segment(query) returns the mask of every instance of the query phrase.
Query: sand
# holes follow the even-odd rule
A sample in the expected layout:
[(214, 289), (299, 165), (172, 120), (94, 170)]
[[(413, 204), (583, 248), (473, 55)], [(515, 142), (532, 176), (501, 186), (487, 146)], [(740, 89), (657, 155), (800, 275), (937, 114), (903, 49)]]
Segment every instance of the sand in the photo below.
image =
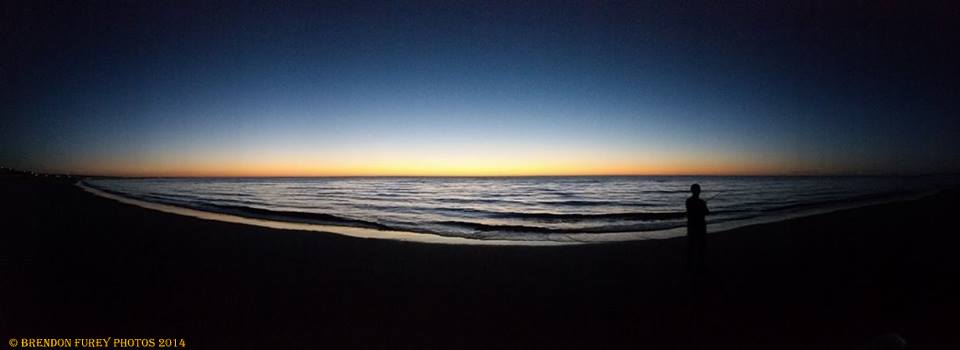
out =
[(511, 247), (439, 245), (354, 238), (322, 233), (274, 229), (197, 219), (149, 210), (94, 196), (72, 185), (74, 180), (0, 174), (0, 200), (3, 217), (0, 250), (0, 335), (3, 339), (41, 337), (70, 338), (184, 338), (188, 348), (276, 349), (281, 348), (556, 348), (865, 349), (877, 336), (898, 333), (912, 349), (959, 348), (960, 276), (954, 218), (960, 193), (952, 189), (922, 200), (885, 204), (738, 229), (709, 236), (708, 273), (696, 279), (683, 269), (684, 239), (556, 247)]

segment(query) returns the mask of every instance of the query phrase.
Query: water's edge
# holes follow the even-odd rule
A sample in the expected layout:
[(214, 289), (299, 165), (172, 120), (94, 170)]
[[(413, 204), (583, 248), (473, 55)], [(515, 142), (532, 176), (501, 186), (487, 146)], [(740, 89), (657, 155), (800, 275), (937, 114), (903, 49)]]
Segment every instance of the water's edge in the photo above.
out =
[(571, 241), (567, 242), (557, 241), (517, 241), (495, 240), (481, 240), (402, 231), (372, 229), (356, 227), (298, 223), (267, 220), (243, 217), (236, 215), (218, 213), (151, 202), (110, 193), (86, 185), (82, 180), (75, 185), (87, 192), (97, 196), (117, 201), (126, 204), (162, 212), (208, 220), (249, 225), (276, 229), (309, 231), (335, 234), (358, 238), (395, 240), (400, 241), (439, 244), (485, 245), (513, 245), (538, 246), (578, 244), (583, 242)]
[[(74, 184), (83, 190), (94, 195), (123, 203), (157, 211), (202, 219), (279, 229), (329, 233), (358, 238), (373, 239), (383, 239), (410, 242), (437, 244), (519, 246), (552, 246), (599, 243), (607, 243), (653, 239), (664, 239), (685, 236), (685, 227), (656, 231), (623, 232), (598, 234), (592, 233), (552, 234), (544, 235), (545, 240), (515, 240), (475, 239), (415, 232), (358, 227), (289, 222), (254, 218), (182, 207), (178, 206), (147, 201), (104, 191), (88, 185), (81, 180)], [(818, 208), (808, 209), (773, 216), (717, 223), (709, 226), (710, 233), (718, 233), (742, 227), (776, 222), (803, 217), (880, 204), (919, 199), (934, 194), (935, 190), (916, 194), (863, 202), (842, 204)]]

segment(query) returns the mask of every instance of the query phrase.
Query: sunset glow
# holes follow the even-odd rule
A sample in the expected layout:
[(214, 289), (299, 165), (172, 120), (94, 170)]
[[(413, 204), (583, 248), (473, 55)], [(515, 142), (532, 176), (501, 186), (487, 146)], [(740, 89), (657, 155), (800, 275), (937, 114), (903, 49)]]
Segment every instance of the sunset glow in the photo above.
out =
[[(949, 72), (957, 70), (938, 54), (916, 63), (912, 52), (930, 48), (905, 41), (872, 40), (854, 35), (827, 17), (818, 25), (783, 26), (762, 13), (737, 13), (729, 23), (720, 15), (698, 16), (616, 3), (575, 3), (547, 7), (482, 3), (451, 8), (423, 4), (385, 5), (279, 3), (271, 6), (210, 3), (198, 9), (147, 3), (125, 6), (98, 4), (63, 4), (29, 11), (12, 24), (19, 34), (5, 64), (13, 87), (0, 136), (0, 165), (40, 171), (125, 176), (357, 176), (667, 175), (925, 174), (959, 171), (960, 146)], [(47, 20), (60, 12), (71, 20)], [(906, 60), (917, 70), (902, 71)], [(865, 46), (862, 53), (846, 49)]]
[(102, 173), (121, 176), (204, 176), (227, 177), (256, 176), (529, 176), (552, 175), (672, 175), (695, 174), (718, 175), (796, 174), (802, 169), (790, 168), (796, 165), (770, 158), (738, 159), (736, 154), (706, 156), (652, 153), (646, 154), (617, 154), (598, 150), (594, 153), (571, 151), (567, 153), (518, 151), (513, 154), (466, 152), (375, 152), (365, 155), (354, 152), (345, 155), (319, 153), (314, 155), (305, 153), (283, 154), (239, 154), (231, 156), (197, 155), (166, 157), (159, 155), (138, 159), (83, 160), (70, 169), (85, 173)]

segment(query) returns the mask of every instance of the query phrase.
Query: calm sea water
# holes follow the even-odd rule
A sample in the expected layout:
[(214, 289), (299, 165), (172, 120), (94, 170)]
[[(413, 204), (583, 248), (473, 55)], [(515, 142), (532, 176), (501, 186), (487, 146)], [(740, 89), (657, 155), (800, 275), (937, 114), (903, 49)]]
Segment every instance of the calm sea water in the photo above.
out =
[(731, 222), (741, 222), (841, 204), (862, 203), (929, 191), (955, 180), (929, 177), (528, 177), (506, 178), (437, 178), (431, 177), (361, 178), (173, 178), (84, 180), (87, 185), (106, 191), (143, 200), (203, 210), (271, 220), (398, 230), (483, 239), (535, 240), (558, 234), (605, 234), (631, 232), (653, 232), (680, 228), (685, 225), (684, 203), (692, 183), (701, 183), (712, 214), (708, 218), (708, 227)]

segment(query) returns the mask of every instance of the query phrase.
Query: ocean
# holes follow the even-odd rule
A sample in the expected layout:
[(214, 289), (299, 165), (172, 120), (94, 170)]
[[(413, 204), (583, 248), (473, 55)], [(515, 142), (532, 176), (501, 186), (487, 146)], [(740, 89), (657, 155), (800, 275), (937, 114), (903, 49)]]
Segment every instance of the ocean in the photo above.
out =
[(684, 205), (691, 184), (699, 182), (711, 213), (708, 217), (708, 230), (714, 232), (739, 226), (918, 195), (957, 182), (954, 177), (724, 177), (660, 176), (585, 176), (581, 177), (328, 177), (306, 178), (179, 178), (85, 179), (83, 184), (109, 193), (139, 200), (211, 212), (272, 221), (398, 231), (483, 240), (528, 241), (606, 241), (671, 237), (683, 234), (686, 222)]

